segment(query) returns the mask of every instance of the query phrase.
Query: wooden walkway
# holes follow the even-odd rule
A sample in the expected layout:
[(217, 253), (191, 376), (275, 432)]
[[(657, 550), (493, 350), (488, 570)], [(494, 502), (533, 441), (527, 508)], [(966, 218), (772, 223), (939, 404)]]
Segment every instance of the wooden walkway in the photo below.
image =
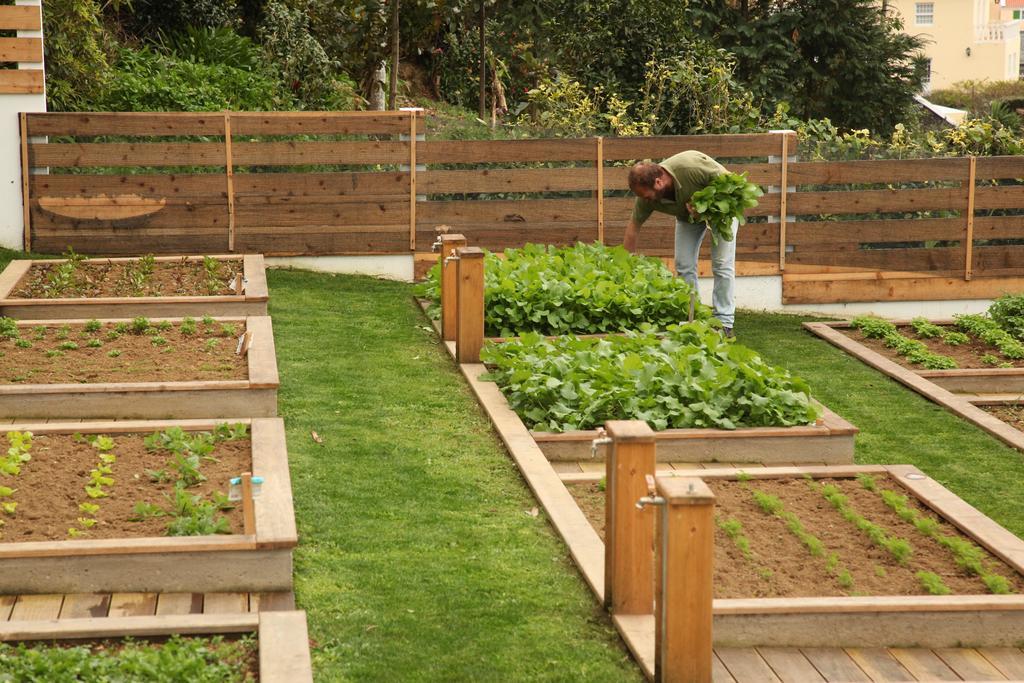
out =
[(293, 594), (289, 592), (276, 593), (131, 593), (11, 595), (0, 595), (0, 621), (43, 621), (61, 619), (197, 614), (233, 614), (250, 612), (291, 610), (295, 608)]
[(716, 648), (714, 670), (714, 683), (752, 683), (756, 682), (783, 683), (923, 681), (1024, 681), (1024, 650), (1013, 648), (900, 649), (894, 648)]

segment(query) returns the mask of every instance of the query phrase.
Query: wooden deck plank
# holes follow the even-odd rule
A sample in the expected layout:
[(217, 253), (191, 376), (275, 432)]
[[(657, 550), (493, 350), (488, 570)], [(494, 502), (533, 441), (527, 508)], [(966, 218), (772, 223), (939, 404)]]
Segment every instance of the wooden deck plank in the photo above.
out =
[(774, 673), (771, 668), (753, 648), (717, 648), (715, 651), (733, 678), (740, 683), (747, 681), (761, 681), (767, 683), (781, 683), (780, 679)]
[(59, 617), (61, 619), (106, 617), (108, 613), (111, 599), (111, 595), (106, 593), (78, 593), (65, 595)]
[(716, 653), (713, 655), (712, 666), (712, 671), (713, 683), (737, 683), (731, 675)]
[(870, 679), (849, 655), (842, 648), (802, 648), (802, 652), (825, 680), (830, 681), (858, 682), (863, 681), (870, 683)]
[(1005, 680), (1005, 676), (993, 665), (979, 653), (975, 650), (970, 648), (945, 648), (934, 650), (935, 654), (951, 669), (964, 680), (981, 681)]
[(825, 680), (798, 648), (771, 647), (756, 649), (760, 655), (768, 664), (777, 676), (785, 683), (812, 683), (821, 682)]
[(1009, 679), (1014, 680), (1020, 679), (1024, 680), (1024, 652), (1017, 648), (978, 648), (978, 652), (987, 660), (991, 663), (1004, 675)]
[(206, 593), (204, 597), (204, 614), (226, 614), (243, 613), (249, 611), (249, 602), (247, 593)]
[(157, 602), (156, 615), (175, 615), (198, 614), (203, 613), (204, 602), (202, 593), (161, 593)]
[[(313, 679), (310, 651), (308, 645), (308, 631), (305, 613), (300, 611), (284, 612), (276, 612), (270, 611), (259, 614), (259, 663), (261, 680), (272, 681), (286, 681), (298, 683), (312, 683)], [(288, 647), (288, 643), (294, 643), (299, 647)]]
[(39, 621), (56, 620), (60, 613), (64, 597), (60, 594), (46, 594), (42, 595), (22, 595), (18, 597), (11, 614), (10, 621)]
[(857, 665), (874, 681), (917, 681), (885, 648), (846, 648), (846, 652)]
[(293, 611), (296, 609), (294, 593), (290, 591), (281, 591), (279, 592), (268, 592), (256, 594), (250, 594), (250, 611)]
[(114, 593), (111, 597), (110, 607), (108, 617), (148, 616), (155, 615), (158, 593)]
[(890, 648), (890, 653), (914, 676), (923, 681), (960, 681), (960, 677), (941, 660), (932, 650), (921, 648)]

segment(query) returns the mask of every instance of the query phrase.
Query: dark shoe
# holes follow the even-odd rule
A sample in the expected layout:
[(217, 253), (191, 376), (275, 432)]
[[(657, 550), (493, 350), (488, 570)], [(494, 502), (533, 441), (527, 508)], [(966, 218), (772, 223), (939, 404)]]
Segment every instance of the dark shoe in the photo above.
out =
[(723, 336), (726, 338), (736, 338), (732, 327), (723, 327), (722, 330)]

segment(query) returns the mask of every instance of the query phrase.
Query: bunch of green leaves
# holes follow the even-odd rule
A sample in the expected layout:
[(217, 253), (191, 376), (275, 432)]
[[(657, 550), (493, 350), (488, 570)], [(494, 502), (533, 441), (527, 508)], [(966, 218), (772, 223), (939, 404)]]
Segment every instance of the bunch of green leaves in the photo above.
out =
[(708, 224), (713, 241), (717, 245), (719, 240), (732, 241), (735, 237), (733, 226), (734, 220), (741, 224), (746, 222), (744, 212), (748, 209), (757, 206), (759, 197), (763, 195), (763, 191), (756, 184), (748, 182), (746, 174), (724, 173), (717, 176), (704, 188), (693, 193), (689, 203), (692, 208), (692, 218), (694, 222)]
[(231, 508), (224, 498), (213, 501), (206, 500), (199, 494), (191, 494), (181, 485), (176, 484), (169, 508), (165, 511), (169, 519), (167, 534), (171, 536), (189, 536), (219, 534), (231, 534), (229, 521), (222, 515), (218, 514), (221, 510)]
[(30, 452), (33, 444), (33, 434), (29, 431), (11, 431), (6, 434), (9, 446), (6, 454), (0, 458), (0, 473), (16, 476), (20, 473), (22, 464), (31, 460)]
[(0, 316), (0, 339), (19, 339), (20, 335), (16, 320), (8, 317)]
[(1024, 294), (1007, 294), (996, 299), (988, 310), (988, 315), (1004, 330), (1018, 340), (1024, 340)]
[(911, 326), (918, 337), (926, 339), (941, 339), (944, 344), (955, 346), (961, 345), (968, 342), (969, 338), (962, 333), (942, 327), (933, 323), (922, 317), (918, 317), (911, 320)]
[[(536, 332), (547, 335), (573, 333), (583, 334), (613, 332), (636, 328), (645, 322), (661, 328), (687, 320), (693, 291), (682, 278), (675, 278), (659, 259), (633, 255), (621, 247), (579, 243), (569, 248), (529, 244), (522, 248), (505, 250), (503, 259), (489, 252), (485, 258), (485, 326), (487, 335), (508, 337), (528, 332)], [(419, 293), (437, 302), (440, 298), (440, 268), (434, 268)], [(696, 301), (695, 319), (710, 318), (710, 309)]]
[(785, 426), (814, 423), (822, 411), (811, 399), (807, 384), (781, 368), (769, 365), (755, 351), (726, 339), (706, 321), (670, 327), (661, 335), (651, 327), (604, 339), (567, 336), (550, 340), (531, 332), (514, 341), (485, 346), (481, 359), (490, 366), (486, 378), (499, 384), (514, 411), (533, 429), (552, 431), (591, 429), (610, 419), (640, 419), (658, 430), (669, 428), (709, 428), (734, 429), (742, 427)]
[(960, 329), (980, 339), (984, 342), (998, 349), (1003, 356), (1012, 360), (1019, 360), (1024, 359), (1024, 343), (1015, 338), (992, 319), (981, 315), (954, 315), (955, 325)]
[[(908, 338), (899, 333), (897, 326), (888, 321), (870, 316), (862, 316), (852, 319), (851, 325), (860, 330), (865, 337), (882, 339), (886, 346), (893, 349), (913, 364), (919, 364), (928, 369), (949, 369), (957, 367), (956, 361), (949, 357), (930, 351), (926, 345), (921, 341)], [(929, 328), (922, 328), (929, 332)]]
[(222, 263), (218, 259), (208, 256), (203, 256), (203, 266), (205, 278), (205, 285), (208, 293), (213, 294), (218, 293), (223, 286), (221, 280), (221, 273)]
[(171, 683), (185, 681), (192, 683), (241, 683), (249, 679), (247, 668), (256, 650), (256, 642), (250, 635), (238, 640), (226, 640), (221, 636), (198, 638), (173, 635), (165, 642), (155, 646), (147, 642), (127, 640), (113, 647), (63, 646), (46, 643), (32, 644), (0, 644), (0, 678), (6, 681), (74, 681), (82, 683), (98, 683), (112, 681), (144, 680), (153, 683)]

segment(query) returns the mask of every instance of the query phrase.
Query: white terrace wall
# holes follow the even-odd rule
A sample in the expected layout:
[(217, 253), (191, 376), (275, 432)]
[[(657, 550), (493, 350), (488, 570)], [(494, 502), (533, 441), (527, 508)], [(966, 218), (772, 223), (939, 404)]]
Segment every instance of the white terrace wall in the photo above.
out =
[(0, 62), (17, 62), (18, 70), (0, 70), (0, 208), (0, 246), (21, 250), (24, 240), (24, 228), (20, 118), (20, 112), (45, 112), (46, 106), (42, 41), (41, 0), (16, 0), (15, 6), (0, 6), (0, 29), (17, 30), (17, 39), (0, 47)]

